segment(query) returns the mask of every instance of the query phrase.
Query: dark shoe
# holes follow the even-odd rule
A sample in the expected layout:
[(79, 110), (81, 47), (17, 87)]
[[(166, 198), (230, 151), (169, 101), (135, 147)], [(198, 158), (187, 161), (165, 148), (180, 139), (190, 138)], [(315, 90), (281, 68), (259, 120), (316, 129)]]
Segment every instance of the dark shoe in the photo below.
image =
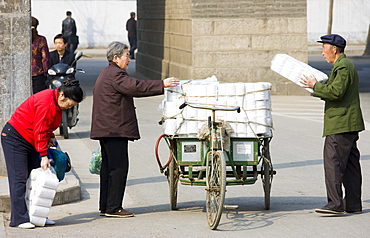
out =
[(121, 210), (117, 211), (119, 212), (111, 213), (105, 213), (105, 216), (110, 217), (119, 217), (121, 218), (132, 217), (135, 215), (131, 212), (127, 211), (123, 209)]
[(346, 211), (346, 213), (357, 214), (361, 214), (362, 212), (362, 210), (358, 210), (356, 211)]
[(317, 209), (315, 209), (315, 212), (319, 213), (332, 214), (344, 214), (344, 212), (334, 210), (334, 209), (329, 208), (325, 206), (324, 207)]
[(99, 215), (101, 216), (105, 216), (106, 212), (105, 214), (105, 211), (100, 211)]

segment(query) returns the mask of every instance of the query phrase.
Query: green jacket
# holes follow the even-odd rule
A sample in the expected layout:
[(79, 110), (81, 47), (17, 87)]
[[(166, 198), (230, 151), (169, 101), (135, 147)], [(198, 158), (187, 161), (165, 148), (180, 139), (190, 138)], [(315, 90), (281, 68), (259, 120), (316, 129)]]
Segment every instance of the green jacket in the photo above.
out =
[(360, 106), (359, 92), (358, 87), (359, 79), (357, 71), (352, 62), (343, 54), (335, 61), (328, 80), (326, 84), (320, 83), (315, 84), (312, 96), (318, 97), (325, 101), (324, 124), (323, 137), (329, 135), (342, 133), (346, 132), (361, 131), (365, 129), (364, 123)]

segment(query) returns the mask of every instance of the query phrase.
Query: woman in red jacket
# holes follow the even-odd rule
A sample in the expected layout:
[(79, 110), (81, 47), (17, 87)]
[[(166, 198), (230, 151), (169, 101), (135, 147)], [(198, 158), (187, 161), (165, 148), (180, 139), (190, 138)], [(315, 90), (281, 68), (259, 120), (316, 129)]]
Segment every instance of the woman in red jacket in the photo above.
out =
[[(50, 163), (47, 157), (47, 151), (48, 147), (53, 146), (56, 138), (52, 132), (58, 128), (62, 118), (62, 110), (66, 110), (80, 103), (83, 99), (83, 91), (80, 87), (77, 80), (73, 81), (67, 81), (58, 89), (47, 89), (31, 96), (18, 107), (2, 130), (1, 139), (7, 169), (11, 204), (11, 217), (10, 226), (24, 228), (34, 228), (35, 226), (30, 222), (25, 200), (26, 186), (26, 182), (32, 169), (40, 167), (45, 170), (50, 167)], [(47, 224), (54, 224), (52, 220), (47, 220)]]

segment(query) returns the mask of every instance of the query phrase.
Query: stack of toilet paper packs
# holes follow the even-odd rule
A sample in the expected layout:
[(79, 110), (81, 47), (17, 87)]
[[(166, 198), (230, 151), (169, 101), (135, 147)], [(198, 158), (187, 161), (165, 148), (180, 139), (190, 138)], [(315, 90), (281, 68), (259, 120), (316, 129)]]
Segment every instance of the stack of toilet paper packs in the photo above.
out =
[(230, 124), (234, 131), (231, 137), (242, 137), (271, 136), (272, 122), (270, 93), (271, 87), (271, 83), (266, 82), (250, 83), (222, 83), (218, 82), (216, 76), (211, 77), (203, 80), (196, 80), (181, 82), (179, 86), (165, 89), (165, 97), (161, 105), (164, 120), (163, 127), (163, 133), (169, 135), (177, 135), (181, 137), (195, 137), (201, 127), (208, 122), (208, 117), (212, 114), (212, 110), (196, 109), (188, 106), (180, 110), (179, 106), (186, 102), (190, 104), (215, 106), (230, 107), (240, 106), (242, 112), (230, 111), (216, 111), (216, 121), (225, 121)]
[(37, 226), (44, 226), (47, 218), (49, 214), (50, 208), (53, 202), (59, 182), (58, 178), (56, 176), (50, 169), (44, 170), (41, 168), (33, 169), (27, 181), (26, 188), (26, 203), (28, 208), (30, 220), (31, 223)]
[[(300, 86), (303, 86), (299, 81), (303, 75), (310, 77), (314, 76), (319, 82), (324, 82), (329, 78), (326, 74), (312, 67), (307, 64), (297, 60), (294, 58), (286, 54), (278, 54), (274, 56), (271, 62), (271, 69), (279, 74)], [(313, 94), (313, 90), (310, 88), (305, 88), (305, 89)]]

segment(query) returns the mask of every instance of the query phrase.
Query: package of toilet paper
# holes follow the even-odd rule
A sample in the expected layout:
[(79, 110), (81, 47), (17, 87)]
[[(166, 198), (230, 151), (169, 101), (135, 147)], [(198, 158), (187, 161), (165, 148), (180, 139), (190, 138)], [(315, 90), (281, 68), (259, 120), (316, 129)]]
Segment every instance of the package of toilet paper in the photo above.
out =
[[(301, 86), (300, 79), (303, 75), (310, 77), (314, 76), (319, 82), (324, 82), (329, 78), (326, 74), (312, 67), (307, 64), (296, 59), (286, 54), (278, 54), (272, 59), (270, 69), (274, 71), (298, 85)], [(304, 88), (309, 92), (313, 93), (313, 90), (310, 88)]]
[(59, 181), (55, 173), (53, 173), (51, 169), (43, 170), (42, 168), (38, 168), (32, 170), (26, 184), (26, 197), (25, 197), (30, 219), (30, 222), (37, 226), (44, 226), (47, 218), (49, 214), (50, 208), (53, 202), (56, 191), (59, 184)]
[(179, 109), (184, 102), (191, 104), (228, 107), (233, 107), (238, 106), (242, 109), (240, 114), (235, 111), (216, 111), (216, 120), (228, 122), (231, 126), (234, 132), (230, 137), (254, 138), (260, 136), (272, 136), (272, 126), (271, 103), (270, 93), (272, 84), (267, 82), (249, 83), (220, 83), (215, 76), (202, 80), (181, 81), (180, 86), (165, 89), (165, 96), (160, 106), (160, 110), (162, 110), (162, 121), (163, 133), (169, 135), (176, 135), (182, 137), (195, 137), (200, 129), (207, 121), (212, 112), (211, 110), (199, 109), (193, 108), (189, 106)]

